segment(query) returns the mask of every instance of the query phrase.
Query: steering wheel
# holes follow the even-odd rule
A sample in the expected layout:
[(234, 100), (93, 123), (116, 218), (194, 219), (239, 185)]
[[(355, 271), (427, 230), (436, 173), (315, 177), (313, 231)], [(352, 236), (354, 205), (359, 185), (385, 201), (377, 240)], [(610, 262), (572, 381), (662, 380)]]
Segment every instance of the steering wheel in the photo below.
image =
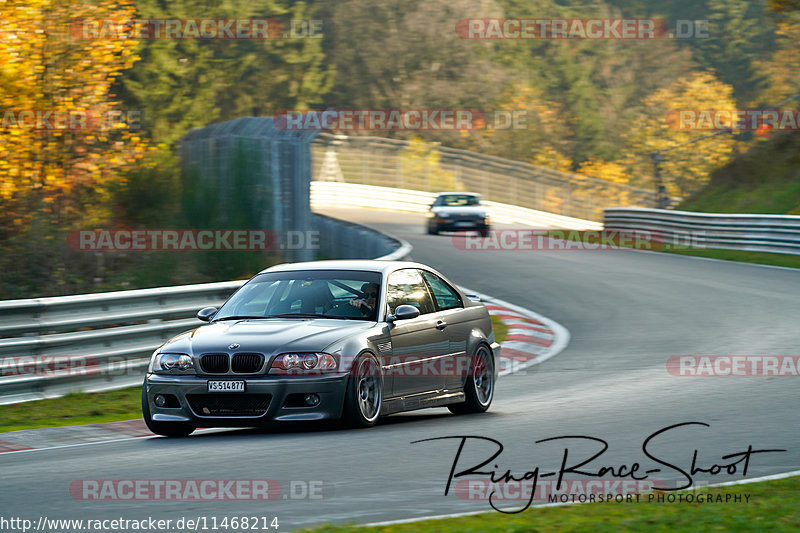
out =
[(329, 315), (345, 317), (363, 318), (362, 312), (357, 308), (353, 306), (348, 303), (339, 303), (332, 308), (326, 313)]

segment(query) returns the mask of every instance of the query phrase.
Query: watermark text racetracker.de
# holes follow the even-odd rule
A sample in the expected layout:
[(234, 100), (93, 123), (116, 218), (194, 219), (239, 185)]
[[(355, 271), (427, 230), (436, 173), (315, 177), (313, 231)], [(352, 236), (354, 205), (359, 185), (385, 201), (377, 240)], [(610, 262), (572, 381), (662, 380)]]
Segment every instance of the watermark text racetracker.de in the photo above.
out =
[(514, 229), (494, 230), (484, 237), (474, 232), (453, 235), (452, 240), (453, 246), (458, 249), (468, 251), (591, 251), (626, 249), (655, 250), (685, 249), (702, 247), (705, 233), (692, 231), (680, 232), (673, 232), (667, 235), (657, 231), (637, 230), (616, 231), (612, 230), (580, 230)]
[(323, 38), (323, 21), (316, 19), (311, 20), (297, 19), (282, 21), (272, 18), (204, 18), (186, 19), (174, 18), (152, 19), (86, 19), (72, 20), (69, 30), (73, 40), (258, 40), (312, 38)]
[(580, 479), (563, 479), (559, 487), (558, 480), (540, 480), (535, 483), (531, 480), (502, 480), (495, 482), (484, 479), (461, 479), (455, 483), (454, 492), (458, 498), (469, 501), (486, 501), (514, 503), (524, 502), (545, 503), (559, 503), (574, 502), (581, 503), (608, 502), (629, 503), (640, 500), (640, 494), (652, 491), (655, 485), (655, 480), (628, 480), (584, 478)]
[(320, 249), (320, 233), (315, 230), (291, 230), (281, 233), (271, 230), (217, 229), (108, 229), (104, 230), (73, 230), (67, 234), (67, 244), (70, 249), (82, 251), (248, 251)]
[(535, 119), (528, 117), (528, 110), (523, 109), (486, 111), (478, 109), (329, 109), (322, 111), (303, 109), (281, 111), (275, 118), (275, 128), (287, 131), (320, 131), (324, 130), (343, 131), (462, 131), (485, 130), (522, 130), (537, 127)]
[[(104, 372), (110, 374), (121, 374), (127, 372), (127, 365), (123, 359), (112, 362), (107, 362), (105, 366), (101, 368), (99, 359), (93, 356), (79, 355), (23, 355), (19, 356), (0, 356), (0, 377), (15, 376), (38, 376), (42, 377), (75, 376), (89, 376)], [(141, 369), (137, 369), (137, 373), (141, 373)]]
[(273, 479), (76, 479), (69, 484), (69, 492), (73, 499), (84, 501), (247, 501), (260, 502), (278, 500), (320, 500), (331, 495), (332, 485), (321, 480), (291, 480), (283, 483)]
[(680, 131), (723, 131), (727, 130), (742, 131), (755, 131), (765, 127), (775, 130), (786, 131), (800, 131), (800, 110), (793, 109), (673, 109), (667, 113), (665, 120), (668, 126), (672, 129)]
[(455, 25), (456, 34), (463, 39), (488, 40), (508, 39), (517, 40), (607, 40), (611, 39), (638, 40), (709, 38), (709, 20), (677, 20), (672, 28), (665, 19), (649, 18), (558, 18), (540, 19), (518, 18), (465, 18), (457, 21)]
[(560, 486), (556, 479), (532, 481), (520, 480), (503, 480), (495, 482), (478, 479), (463, 479), (456, 482), (454, 489), (455, 494), (458, 498), (469, 501), (492, 501), (497, 504), (506, 503), (511, 505), (523, 502), (531, 502), (539, 504), (566, 503), (750, 503), (750, 493), (738, 494), (729, 493), (721, 494), (697, 492), (674, 494), (653, 490), (657, 486), (662, 486), (667, 483), (662, 480), (633, 480), (582, 478), (562, 479)]
[(3, 130), (60, 131), (104, 131), (124, 129), (131, 130), (139, 130), (141, 126), (142, 114), (140, 110), (123, 110), (115, 109), (100, 111), (77, 109), (27, 109), (5, 108), (0, 110), (1, 121), (0, 125)]
[(680, 377), (800, 377), (800, 355), (681, 355), (670, 357), (667, 362), (666, 367), (670, 375)]
[(473, 109), (330, 109), (323, 111), (295, 110), (286, 110), (277, 114), (275, 118), (276, 129), (290, 131), (344, 130), (361, 131), (385, 131), (400, 130), (404, 131), (429, 130), (456, 131), (482, 129), (485, 125), (485, 115), (481, 110)]

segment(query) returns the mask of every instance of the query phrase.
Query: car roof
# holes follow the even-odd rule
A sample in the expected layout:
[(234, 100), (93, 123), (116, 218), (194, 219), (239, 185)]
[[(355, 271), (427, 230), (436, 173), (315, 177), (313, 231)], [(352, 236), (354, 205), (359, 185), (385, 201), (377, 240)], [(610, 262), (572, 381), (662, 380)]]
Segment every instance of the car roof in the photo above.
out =
[(386, 273), (402, 268), (421, 268), (437, 272), (434, 268), (420, 263), (408, 261), (392, 261), (359, 259), (357, 260), (325, 260), (306, 262), (290, 263), (286, 263), (273, 266), (261, 271), (260, 273), (267, 272), (297, 271), (300, 270), (331, 270), (354, 271), (368, 271)]
[(478, 193), (468, 192), (441, 192), (436, 194), (439, 196), (450, 195), (476, 196), (482, 196)]

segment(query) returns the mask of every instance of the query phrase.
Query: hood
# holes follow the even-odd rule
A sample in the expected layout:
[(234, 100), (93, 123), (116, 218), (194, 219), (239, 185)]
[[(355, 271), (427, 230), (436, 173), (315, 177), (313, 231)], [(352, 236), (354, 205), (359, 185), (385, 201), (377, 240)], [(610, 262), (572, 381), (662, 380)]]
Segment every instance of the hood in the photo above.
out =
[(432, 208), (432, 210), (436, 215), (445, 214), (452, 216), (466, 215), (471, 216), (478, 216), (482, 217), (486, 215), (487, 210), (485, 206), (437, 206)]
[[(342, 338), (363, 332), (375, 326), (375, 322), (361, 321), (349, 321), (337, 319), (253, 319), (231, 320), (204, 325), (170, 339), (158, 351), (163, 352), (171, 352), (184, 353), (197, 356), (209, 352), (262, 352), (267, 358), (278, 353), (292, 351), (321, 351), (334, 342)], [(240, 344), (235, 350), (228, 347), (232, 344)]]

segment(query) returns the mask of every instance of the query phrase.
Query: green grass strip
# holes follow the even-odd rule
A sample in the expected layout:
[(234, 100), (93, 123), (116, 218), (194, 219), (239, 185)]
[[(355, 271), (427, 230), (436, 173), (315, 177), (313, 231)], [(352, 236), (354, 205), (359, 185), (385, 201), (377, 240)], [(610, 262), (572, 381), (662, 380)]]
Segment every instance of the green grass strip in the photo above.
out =
[(41, 400), (0, 406), (0, 432), (49, 427), (109, 422), (141, 418), (141, 386), (113, 391), (94, 393), (71, 393), (61, 398)]
[(501, 343), (507, 338), (509, 329), (507, 325), (500, 319), (495, 316), (490, 316), (493, 329), (495, 336), (495, 342)]
[[(647, 494), (640, 495), (640, 503), (626, 503), (608, 502), (531, 509), (522, 513), (511, 515), (491, 512), (465, 517), (431, 520), (381, 527), (327, 526), (301, 530), (306, 533), (335, 533), (353, 531), (396, 533), (407, 532), (432, 533), (467, 532), (483, 533), (488, 532), (519, 533), (526, 532), (576, 532), (615, 533), (629, 531), (657, 533), (706, 532), (720, 531), (733, 532), (798, 531), (800, 527), (800, 509), (796, 501), (800, 485), (800, 476), (785, 479), (742, 485), (705, 489), (679, 493), (698, 495), (719, 494), (741, 495), (741, 502), (667, 503), (647, 502)], [(750, 495), (749, 503), (745, 503), (744, 495)]]

